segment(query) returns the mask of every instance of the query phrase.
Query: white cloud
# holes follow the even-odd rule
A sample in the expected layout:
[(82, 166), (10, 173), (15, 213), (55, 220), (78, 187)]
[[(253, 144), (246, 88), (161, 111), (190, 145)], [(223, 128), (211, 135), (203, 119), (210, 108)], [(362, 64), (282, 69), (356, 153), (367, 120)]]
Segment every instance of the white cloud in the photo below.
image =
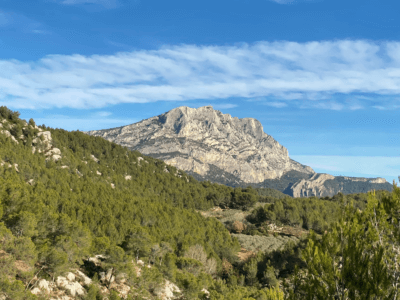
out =
[(201, 99), (206, 100), (225, 99), (230, 97), (257, 98), (270, 98), (282, 101), (300, 99), (303, 107), (316, 107), (328, 109), (359, 109), (369, 101), (358, 97), (357, 102), (342, 103), (331, 99), (334, 94), (367, 94), (373, 96), (382, 95), (382, 102), (370, 104), (386, 108), (385, 97), (400, 95), (400, 42), (375, 43), (370, 41), (356, 40), (339, 40), (301, 43), (283, 41), (279, 42), (262, 42), (237, 46), (202, 46), (190, 45), (166, 46), (158, 50), (147, 50), (119, 53), (112, 55), (50, 55), (33, 62), (24, 62), (16, 60), (0, 60), (0, 105), (7, 105), (13, 108), (42, 108), (61, 107), (84, 108), (100, 108), (110, 104), (127, 103), (142, 103), (156, 101), (179, 101)]
[(229, 109), (234, 108), (238, 106), (237, 104), (227, 103), (223, 103), (219, 104), (209, 104), (212, 105), (214, 109)]
[(264, 104), (268, 106), (274, 107), (277, 108), (282, 108), (287, 106), (288, 105), (284, 102), (265, 102)]
[(96, 116), (102, 117), (106, 117), (112, 115), (112, 113), (110, 112), (104, 111), (100, 111), (93, 114)]

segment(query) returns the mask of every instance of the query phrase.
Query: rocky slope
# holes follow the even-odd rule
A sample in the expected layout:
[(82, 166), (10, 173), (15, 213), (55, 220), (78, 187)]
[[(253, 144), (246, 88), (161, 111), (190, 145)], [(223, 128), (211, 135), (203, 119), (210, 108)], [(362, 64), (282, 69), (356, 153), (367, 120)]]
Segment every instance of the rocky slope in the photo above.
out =
[(185, 171), (196, 173), (202, 176), (208, 176), (215, 166), (215, 172), (221, 176), (230, 174), (234, 176), (233, 182), (254, 183), (259, 183), (265, 180), (278, 178), (288, 171), (293, 170), (308, 174), (315, 173), (311, 168), (300, 164), (289, 158), (287, 149), (281, 145), (269, 135), (265, 133), (260, 122), (251, 118), (239, 119), (215, 110), (210, 105), (196, 109), (185, 107), (179, 107), (161, 115), (130, 125), (113, 129), (87, 132), (91, 135), (101, 136), (109, 140), (153, 157), (162, 159), (167, 163)]
[[(291, 159), (288, 154), (288, 150), (277, 142), (273, 137), (265, 133), (261, 124), (258, 120), (251, 118), (239, 119), (213, 109), (210, 105), (196, 109), (187, 107), (179, 107), (161, 115), (150, 118), (134, 124), (111, 129), (89, 131), (88, 134), (102, 137), (108, 140), (153, 157), (163, 160), (167, 163), (185, 171), (199, 180), (207, 180), (233, 186), (244, 186), (249, 185), (271, 187), (277, 189), (295, 197), (316, 195), (321, 196), (333, 195), (340, 191), (346, 190), (345, 183), (360, 182), (355, 179), (341, 179), (342, 185), (332, 176), (323, 174), (317, 174), (309, 167), (301, 164)], [(386, 182), (375, 183), (366, 178), (362, 189), (367, 189), (374, 183), (374, 187), (382, 188), (391, 190), (391, 185)]]

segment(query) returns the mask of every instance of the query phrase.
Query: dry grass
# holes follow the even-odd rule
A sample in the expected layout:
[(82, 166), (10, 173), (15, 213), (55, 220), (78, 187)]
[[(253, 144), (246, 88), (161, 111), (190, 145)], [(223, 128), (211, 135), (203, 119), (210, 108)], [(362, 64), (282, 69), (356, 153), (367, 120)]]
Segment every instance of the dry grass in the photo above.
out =
[(244, 248), (241, 248), (241, 250), (238, 254), (237, 256), (238, 256), (241, 261), (246, 261), (250, 258), (255, 256), (257, 254), (252, 251), (248, 251)]

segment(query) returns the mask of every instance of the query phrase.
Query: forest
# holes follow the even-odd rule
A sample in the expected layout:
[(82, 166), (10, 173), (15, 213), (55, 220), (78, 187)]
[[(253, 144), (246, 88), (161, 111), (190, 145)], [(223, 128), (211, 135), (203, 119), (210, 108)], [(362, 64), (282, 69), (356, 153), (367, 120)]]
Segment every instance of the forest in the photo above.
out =
[[(126, 284), (132, 288), (126, 299), (156, 299), (155, 292), (166, 279), (176, 284), (182, 291), (179, 299), (322, 299), (398, 299), (398, 282), (400, 275), (398, 268), (399, 248), (400, 189), (395, 186), (393, 192), (382, 191), (346, 196), (339, 194), (333, 197), (294, 199), (271, 189), (233, 188), (208, 182), (200, 182), (185, 173), (158, 160), (127, 149), (98, 137), (93, 137), (78, 131), (73, 132), (36, 125), (33, 119), (27, 122), (19, 118), (19, 113), (0, 106), (0, 299), (51, 299), (47, 294), (34, 295), (30, 292), (39, 277), (51, 281), (71, 270), (80, 270), (92, 279), (93, 283), (85, 287), (86, 291), (75, 299), (101, 299), (106, 293), (110, 299), (122, 299), (110, 283), (100, 282), (101, 273), (111, 270), (111, 277), (123, 274)], [(206, 218), (200, 213), (215, 208), (247, 211), (247, 235), (271, 236), (266, 224), (273, 224), (303, 229), (309, 233), (297, 243), (287, 243), (284, 248), (270, 252), (259, 252), (245, 260), (240, 260), (237, 254), (242, 246), (233, 235), (234, 229), (211, 217)], [(136, 274), (139, 260), (152, 267), (142, 269), (141, 277)], [(97, 255), (102, 255), (102, 261), (95, 266), (89, 260)], [(51, 152), (60, 154), (58, 159), (47, 156)], [(45, 131), (51, 132), (51, 142), (45, 136)]]

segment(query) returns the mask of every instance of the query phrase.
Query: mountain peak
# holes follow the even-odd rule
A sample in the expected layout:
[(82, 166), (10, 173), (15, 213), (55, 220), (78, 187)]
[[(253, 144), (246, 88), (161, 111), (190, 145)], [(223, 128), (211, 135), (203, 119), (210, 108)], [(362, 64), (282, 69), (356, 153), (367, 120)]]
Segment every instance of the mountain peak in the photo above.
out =
[(286, 172), (293, 170), (308, 174), (314, 174), (313, 170), (290, 159), (286, 148), (281, 145), (269, 135), (264, 132), (261, 123), (253, 118), (245, 118), (239, 119), (228, 114), (224, 114), (210, 106), (195, 108), (181, 106), (155, 117), (130, 125), (114, 129), (88, 132), (89, 134), (100, 136), (147, 155), (162, 159), (167, 163), (191, 173), (195, 173), (205, 177), (217, 170), (225, 177), (230, 177), (230, 184), (249, 183), (259, 183), (265, 180), (278, 178)]

